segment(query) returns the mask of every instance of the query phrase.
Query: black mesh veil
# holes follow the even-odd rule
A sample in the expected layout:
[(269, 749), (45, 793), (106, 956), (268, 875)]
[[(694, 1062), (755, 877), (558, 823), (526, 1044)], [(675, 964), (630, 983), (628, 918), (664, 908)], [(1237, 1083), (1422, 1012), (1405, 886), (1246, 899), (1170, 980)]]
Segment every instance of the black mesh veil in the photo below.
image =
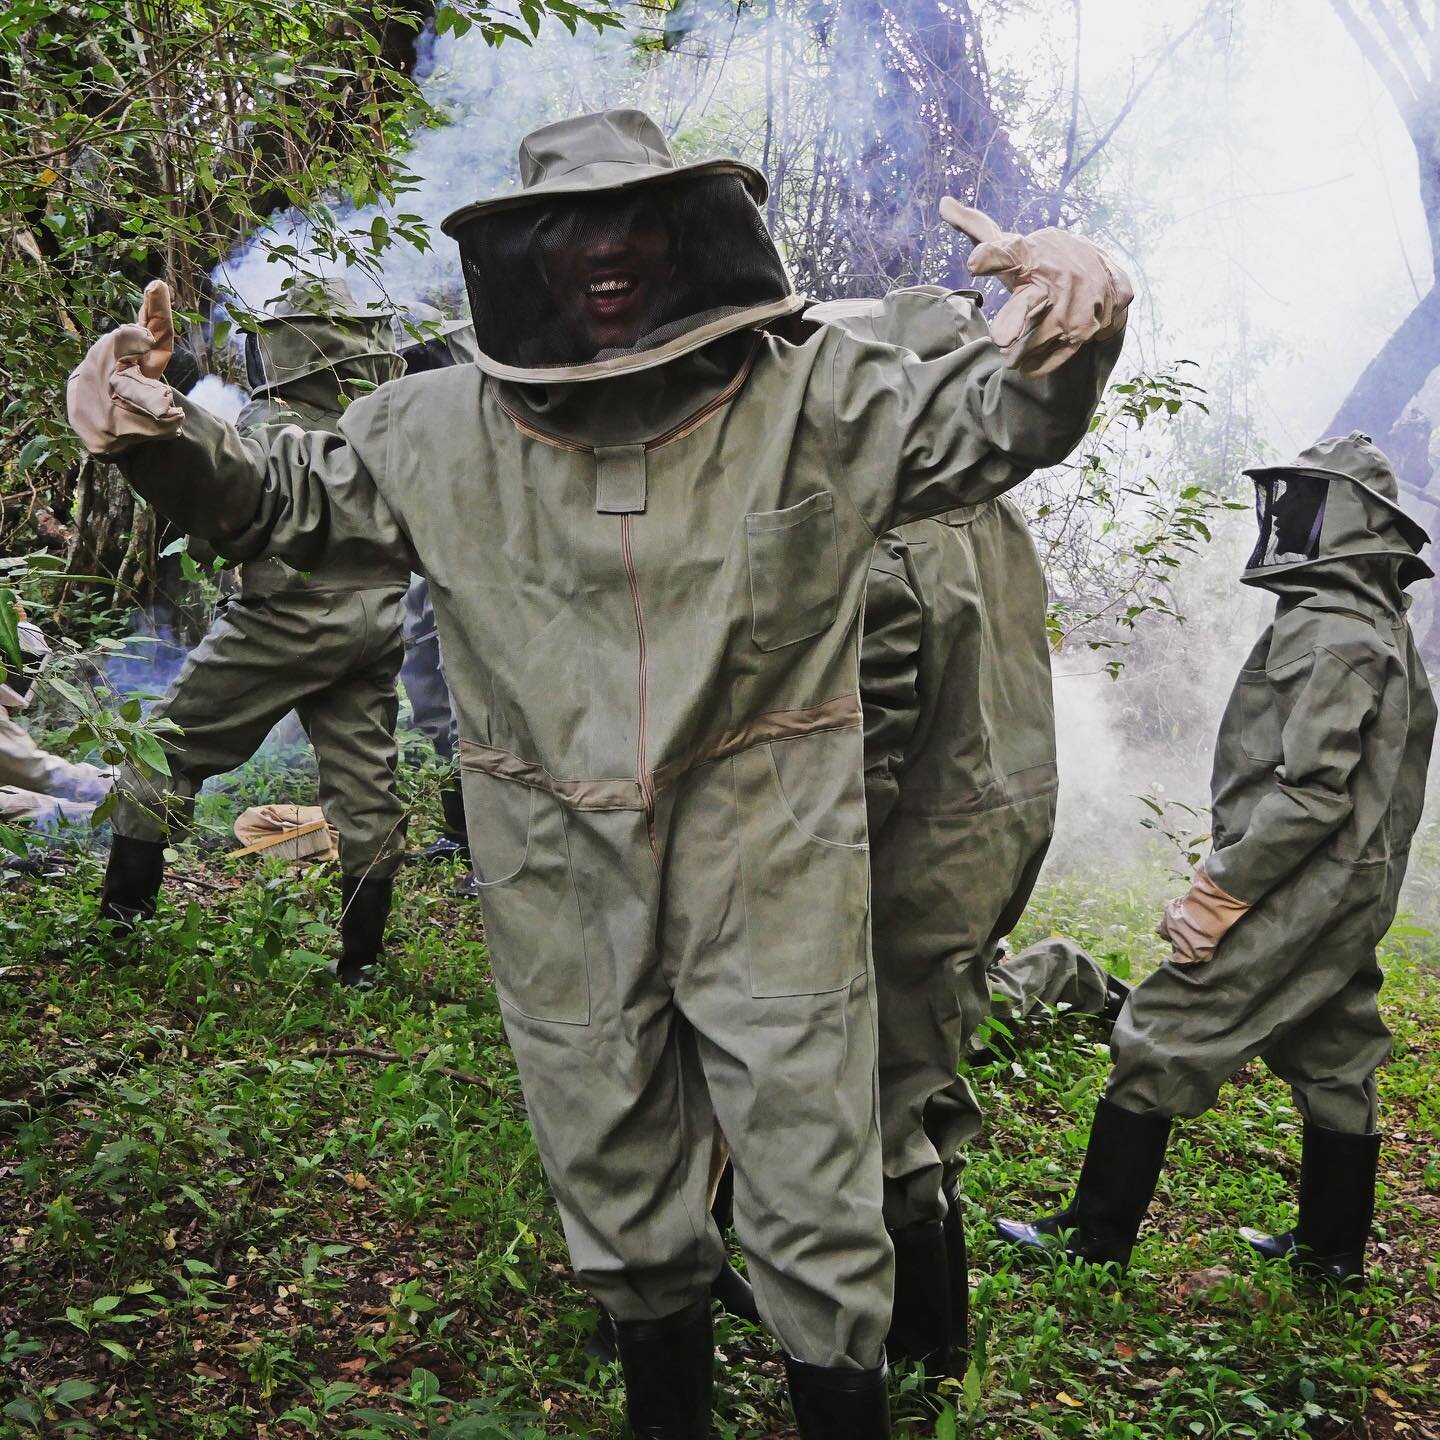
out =
[(1310, 561), (1318, 558), (1329, 482), (1313, 475), (1255, 478), (1258, 533), (1257, 545), (1249, 560), (1248, 569)]
[(536, 376), (593, 365), (617, 369), (683, 350), (688, 336), (710, 338), (781, 313), (796, 305), (787, 273), (757, 207), (738, 175), (713, 174), (551, 199), (475, 216), (456, 232), (482, 363)]

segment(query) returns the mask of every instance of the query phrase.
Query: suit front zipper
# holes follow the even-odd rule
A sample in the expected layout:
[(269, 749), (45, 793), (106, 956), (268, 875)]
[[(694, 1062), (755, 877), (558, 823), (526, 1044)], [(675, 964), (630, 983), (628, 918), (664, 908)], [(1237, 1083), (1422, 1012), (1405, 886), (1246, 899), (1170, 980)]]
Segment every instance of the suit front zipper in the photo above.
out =
[(632, 516), (628, 513), (621, 516), (621, 548), (634, 611), (638, 640), (638, 671), (637, 776), (646, 818), (647, 833), (653, 859), (658, 871), (660, 864), (654, 826), (655, 803), (652, 781), (648, 770), (646, 737), (647, 715), (647, 646), (643, 612), (632, 548)]

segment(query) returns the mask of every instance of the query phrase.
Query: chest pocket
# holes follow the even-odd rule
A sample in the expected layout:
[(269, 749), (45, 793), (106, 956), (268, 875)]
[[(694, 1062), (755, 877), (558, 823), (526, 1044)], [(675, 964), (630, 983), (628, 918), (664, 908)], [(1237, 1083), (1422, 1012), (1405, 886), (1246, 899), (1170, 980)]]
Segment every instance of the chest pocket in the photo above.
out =
[(832, 495), (822, 491), (787, 509), (746, 514), (745, 522), (752, 605), (752, 638), (759, 649), (769, 651), (799, 642), (828, 628), (836, 617), (839, 583), (838, 547)]
[(1264, 764), (1277, 765), (1283, 760), (1281, 723), (1271, 682), (1264, 670), (1246, 670), (1240, 676), (1241, 748), (1250, 760)]

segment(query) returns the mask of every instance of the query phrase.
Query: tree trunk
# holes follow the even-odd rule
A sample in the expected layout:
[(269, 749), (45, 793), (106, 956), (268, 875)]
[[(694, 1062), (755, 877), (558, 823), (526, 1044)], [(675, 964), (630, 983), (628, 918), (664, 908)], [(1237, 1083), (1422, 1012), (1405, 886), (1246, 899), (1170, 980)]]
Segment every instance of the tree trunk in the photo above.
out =
[(1433, 287), (1419, 302), (1367, 366), (1339, 408), (1328, 430), (1335, 435), (1358, 429), (1370, 435), (1384, 448), (1396, 450), (1392, 457), (1403, 480), (1424, 491), (1431, 485), (1433, 473), (1428, 458), (1428, 446), (1416, 445), (1413, 437), (1400, 423), (1405, 410), (1440, 363), (1440, 286)]

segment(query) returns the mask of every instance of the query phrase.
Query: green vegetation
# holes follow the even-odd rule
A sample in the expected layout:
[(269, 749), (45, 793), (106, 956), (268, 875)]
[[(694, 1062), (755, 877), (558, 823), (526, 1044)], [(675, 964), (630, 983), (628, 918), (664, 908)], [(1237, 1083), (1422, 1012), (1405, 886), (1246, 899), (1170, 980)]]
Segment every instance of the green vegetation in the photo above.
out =
[[(334, 947), (335, 892), (329, 875), (258, 869), (185, 846), (161, 912), (125, 954), (109, 953), (95, 933), (96, 858), (82, 852), (0, 892), (0, 1329), (0, 1436), (255, 1437), (511, 1437), (621, 1434), (618, 1376), (584, 1360), (591, 1312), (568, 1280), (562, 1236), (536, 1160), (489, 976), (477, 903), (451, 898), (452, 873), (404, 871), (386, 986), (358, 998), (323, 981), (322, 958)], [(1385, 945), (1396, 1059), (1382, 1074), (1385, 1144), (1374, 1283), (1359, 1298), (1330, 1304), (1296, 1291), (1286, 1270), (1242, 1257), (1231, 1239), (1236, 1223), (1286, 1224), (1297, 1170), (1299, 1122), (1281, 1085), (1255, 1070), (1230, 1089), (1221, 1111), (1182, 1128), (1133, 1272), (1124, 1285), (1074, 1267), (1022, 1264), (989, 1240), (988, 1217), (1054, 1203), (1073, 1180), (1106, 1061), (1095, 1023), (1058, 1017), (1032, 1025), (1015, 1060), (978, 1075), (991, 1124), (968, 1173), (977, 1363), (938, 1418), (926, 1410), (913, 1375), (897, 1377), (910, 1436), (1426, 1436), (1439, 1425), (1440, 1303), (1440, 1115), (1434, 1055), (1440, 1046), (1440, 939), (1400, 926)], [(1066, 881), (1045, 888), (1017, 941), (1064, 929), (1122, 971), (1152, 964), (1156, 879), (1127, 892)], [(764, 1334), (722, 1321), (721, 1437), (787, 1434), (776, 1351)], [(271, 761), (206, 806), (209, 820), (305, 780)], [(437, 774), (410, 769), (424, 839)]]

